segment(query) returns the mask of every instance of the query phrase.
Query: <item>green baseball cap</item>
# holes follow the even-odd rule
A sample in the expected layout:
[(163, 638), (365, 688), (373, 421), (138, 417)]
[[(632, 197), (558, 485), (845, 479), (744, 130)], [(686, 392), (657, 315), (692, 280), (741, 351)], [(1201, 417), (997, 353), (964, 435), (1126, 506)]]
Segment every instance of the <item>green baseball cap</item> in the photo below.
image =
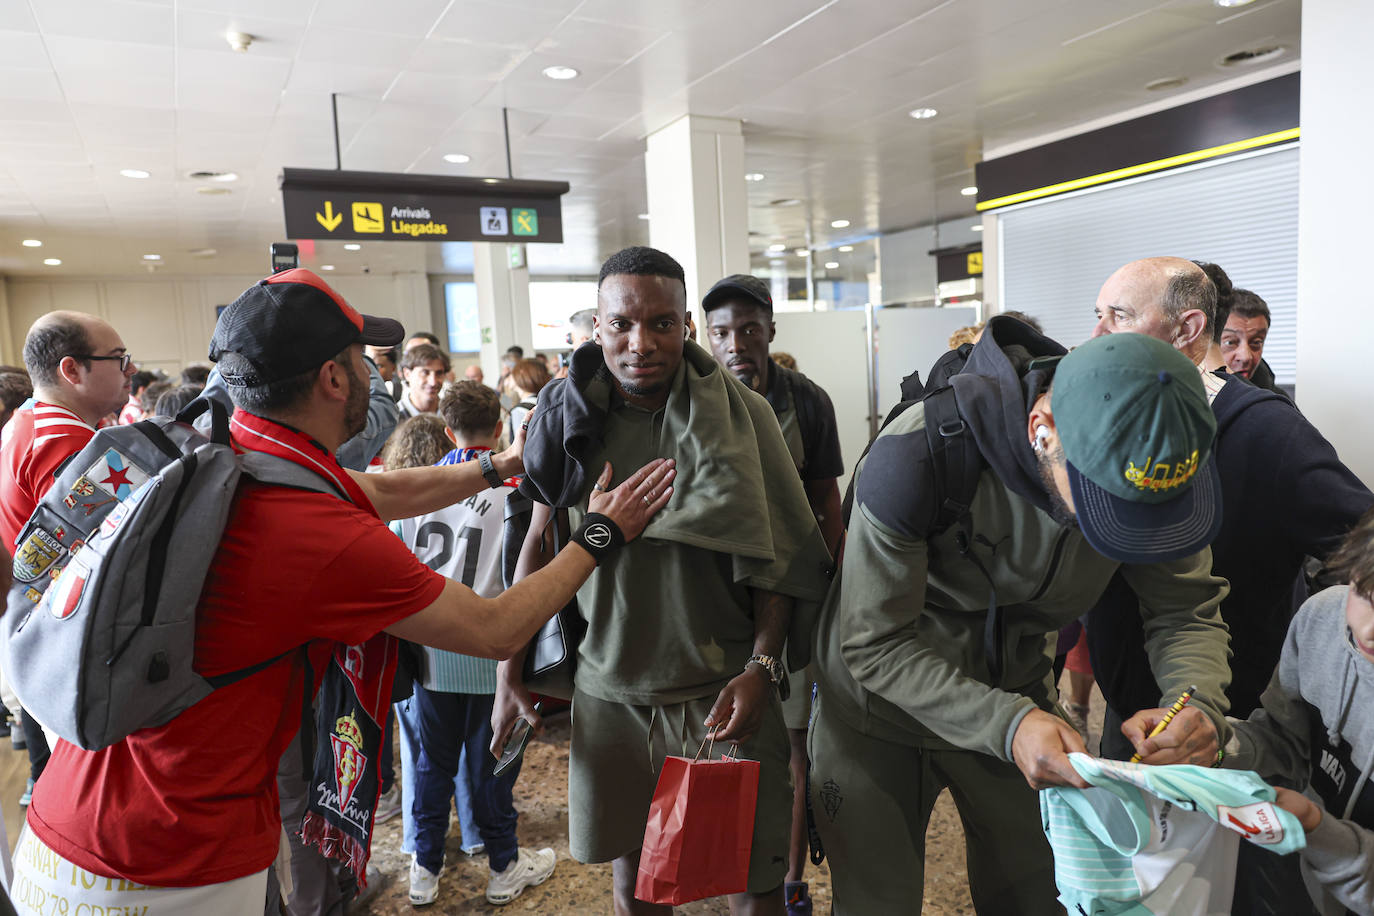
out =
[(1092, 339), (1064, 357), (1054, 373), (1051, 407), (1068, 468), (1075, 513), (1084, 536), (1101, 554), (1125, 563), (1149, 563), (1177, 559), (1195, 553), (1214, 539), (1221, 523), (1221, 494), (1211, 451), (1217, 426), (1196, 365), (1170, 345), (1143, 334), (1123, 333)]

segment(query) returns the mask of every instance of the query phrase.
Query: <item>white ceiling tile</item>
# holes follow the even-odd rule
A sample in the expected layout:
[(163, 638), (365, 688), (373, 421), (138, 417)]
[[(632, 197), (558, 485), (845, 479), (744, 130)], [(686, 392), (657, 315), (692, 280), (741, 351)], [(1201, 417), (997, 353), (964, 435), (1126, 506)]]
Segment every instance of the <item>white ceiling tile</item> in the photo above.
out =
[(506, 76), (519, 62), (527, 52), (523, 50), (432, 36), (422, 41), (407, 64), (407, 70), (437, 73), (481, 79), (498, 80)]
[(30, 102), (53, 103), (59, 105), (64, 101), (62, 89), (55, 75), (50, 72), (31, 70), (16, 70), (0, 69), (0, 99), (12, 99)]
[[(357, 65), (335, 62), (297, 60), (293, 65), (283, 103), (284, 108), (291, 105), (293, 94), (324, 94), (326, 103), (325, 113), (328, 114), (328, 94), (337, 93), (349, 99), (377, 101), (396, 78), (399, 69)], [(346, 98), (340, 98), (341, 117), (346, 103)]]
[(482, 0), (456, 0), (436, 25), (433, 34), (442, 37), (460, 39), (476, 43), (526, 49), (532, 49), (552, 33), (566, 17), (565, 12), (555, 7), (527, 6)]
[(177, 0), (178, 15), (185, 11), (200, 11), (259, 19), (274, 19), (301, 24), (307, 23), (320, 0)]
[(386, 95), (383, 106), (399, 105), (411, 110), (416, 115), (447, 124), (480, 101), (496, 87), (498, 83), (437, 74), (407, 72), (401, 74)]
[(370, 32), (422, 37), (429, 34), (451, 0), (390, 0), (382, 4), (374, 0), (330, 0), (316, 6), (310, 26), (335, 27), (364, 30)]
[(161, 76), (140, 74), (128, 74), (114, 81), (96, 71), (82, 71), (64, 75), (62, 79), (63, 93), (69, 101), (90, 104), (126, 104), (131, 102), (148, 107), (169, 109), (175, 107), (175, 87), (171, 80)]
[(70, 36), (153, 45), (168, 45), (173, 35), (173, 11), (170, 6), (120, 0), (44, 0), (33, 5), (42, 31), (46, 36)]
[(576, 18), (563, 21), (535, 50), (553, 56), (566, 55), (571, 58), (598, 60), (620, 63), (647, 51), (668, 33), (663, 30), (630, 25), (595, 22)]
[[(174, 52), (168, 42), (159, 47), (151, 44), (139, 44), (95, 38), (59, 36), (48, 38), (46, 42), (56, 73), (65, 80), (69, 74), (96, 74), (114, 86), (127, 77), (153, 77), (170, 82), (173, 71)], [(139, 104), (131, 99), (130, 104)]]
[(41, 36), (33, 32), (6, 30), (0, 30), (0, 60), (4, 61), (6, 67), (15, 70), (35, 69), (46, 70), (50, 68), (50, 62)]
[(307, 31), (298, 51), (299, 60), (341, 64), (346, 66), (399, 70), (404, 67), (419, 44), (419, 37), (385, 34), (349, 29), (312, 27)]

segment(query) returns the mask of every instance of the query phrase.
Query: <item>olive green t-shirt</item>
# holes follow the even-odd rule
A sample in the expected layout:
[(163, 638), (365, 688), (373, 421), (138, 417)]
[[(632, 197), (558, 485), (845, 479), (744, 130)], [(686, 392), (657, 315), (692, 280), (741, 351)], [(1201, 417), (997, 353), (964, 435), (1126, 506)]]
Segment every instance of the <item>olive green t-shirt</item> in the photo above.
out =
[[(579, 607), (589, 626), (579, 649), (577, 688), (601, 699), (637, 705), (657, 705), (680, 702), (713, 693), (743, 669), (752, 652), (754, 636), (752, 596), (746, 585), (735, 582), (731, 555), (670, 541), (641, 538), (634, 540), (605, 559), (578, 592)], [(612, 406), (605, 426), (603, 451), (590, 466), (612, 461), (615, 486), (647, 463), (666, 454), (661, 444), (664, 409), (650, 411), (622, 402)], [(569, 511), (572, 525), (579, 525), (586, 509), (585, 498)]]

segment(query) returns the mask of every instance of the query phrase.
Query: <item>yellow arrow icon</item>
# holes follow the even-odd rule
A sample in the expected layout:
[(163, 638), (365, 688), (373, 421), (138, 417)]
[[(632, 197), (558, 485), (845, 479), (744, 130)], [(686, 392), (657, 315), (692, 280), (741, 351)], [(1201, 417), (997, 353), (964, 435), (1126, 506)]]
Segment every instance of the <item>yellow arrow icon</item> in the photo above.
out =
[(323, 216), (316, 211), (315, 217), (320, 224), (328, 231), (332, 232), (339, 225), (343, 218), (343, 213), (334, 214), (331, 201), (326, 201)]

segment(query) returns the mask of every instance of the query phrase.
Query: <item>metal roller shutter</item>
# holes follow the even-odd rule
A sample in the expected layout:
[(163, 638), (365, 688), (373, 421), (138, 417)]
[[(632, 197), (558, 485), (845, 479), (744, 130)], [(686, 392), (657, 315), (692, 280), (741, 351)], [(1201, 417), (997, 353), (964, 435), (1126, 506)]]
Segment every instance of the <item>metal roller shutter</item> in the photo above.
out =
[(1298, 147), (1290, 145), (1007, 209), (998, 219), (1002, 308), (1019, 310), (1039, 318), (1048, 334), (1070, 347), (1087, 339), (1094, 323), (1093, 306), (1102, 284), (1113, 271), (1131, 260), (1156, 255), (1173, 255), (1221, 264), (1237, 287), (1253, 290), (1268, 303), (1273, 320), (1263, 353), (1281, 383), (1295, 383), (1298, 234)]

